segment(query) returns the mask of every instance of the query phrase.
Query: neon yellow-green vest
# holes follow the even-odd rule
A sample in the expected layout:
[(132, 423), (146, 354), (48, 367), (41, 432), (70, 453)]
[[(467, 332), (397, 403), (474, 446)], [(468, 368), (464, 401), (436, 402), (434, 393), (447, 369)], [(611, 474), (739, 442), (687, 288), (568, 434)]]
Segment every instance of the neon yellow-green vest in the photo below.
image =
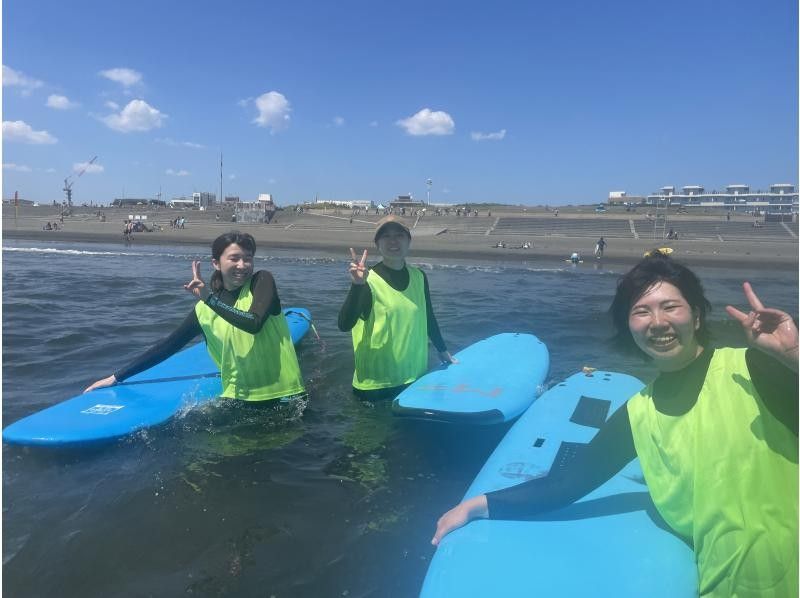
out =
[(666, 522), (693, 545), (699, 573), (699, 592), (701, 596), (732, 597), (796, 597), (798, 593), (798, 438), (768, 411), (752, 384), (745, 360), (745, 349), (722, 348), (715, 351), (696, 404), (685, 414), (678, 416), (665, 415), (654, 408), (652, 384), (629, 400), (627, 407), (637, 454), (653, 501)]
[(393, 387), (411, 383), (426, 372), (428, 363), (428, 339), (426, 306), (423, 274), (418, 268), (406, 266), (409, 272), (409, 285), (403, 292), (394, 289), (374, 271), (370, 271), (367, 277), (373, 300), (369, 318), (365, 321), (360, 318), (352, 329), (352, 335), (355, 359), (355, 368), (352, 385), (359, 390), (372, 390)]
[[(220, 370), (222, 381), (222, 397), (252, 401), (262, 401), (305, 393), (302, 377), (286, 319), (283, 314), (269, 316), (258, 333), (252, 334), (237, 328), (223, 319), (201, 300), (196, 304), (195, 311), (207, 342), (208, 352)], [(234, 307), (243, 311), (248, 311), (253, 301), (249, 280), (243, 287)]]

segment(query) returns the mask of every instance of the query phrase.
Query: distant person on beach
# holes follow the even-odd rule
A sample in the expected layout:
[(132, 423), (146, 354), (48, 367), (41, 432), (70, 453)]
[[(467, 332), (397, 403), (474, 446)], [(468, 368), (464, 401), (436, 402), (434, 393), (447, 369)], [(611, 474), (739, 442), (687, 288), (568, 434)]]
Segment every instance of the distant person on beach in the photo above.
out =
[(351, 287), (339, 313), (338, 326), (341, 331), (351, 331), (355, 357), (355, 369), (352, 382), (354, 395), (363, 399), (392, 398), (428, 370), (428, 338), (434, 344), (442, 362), (456, 362), (447, 349), (432, 308), (427, 277), (421, 269), (407, 265), (406, 258), (410, 250), (411, 232), (399, 217), (388, 215), (377, 223), (374, 241), (382, 260), (369, 270), (366, 265), (368, 251), (364, 250), (360, 258), (352, 247), (350, 267)]
[(740, 325), (748, 348), (713, 347), (705, 315), (711, 308), (697, 275), (656, 249), (620, 279), (609, 311), (620, 347), (639, 354), (655, 366), (659, 376), (610, 416), (591, 441), (567, 467), (518, 485), (469, 498), (441, 516), (432, 543), (437, 546), (446, 534), (476, 518), (529, 519), (571, 504), (606, 482), (632, 460), (638, 457), (649, 492), (658, 511), (672, 531), (693, 548), (698, 572), (699, 596), (797, 597), (798, 591), (798, 329), (790, 314), (764, 306), (748, 282), (742, 286), (749, 308), (745, 313), (730, 305), (726, 309), (731, 321)]
[(602, 236), (601, 236), (597, 243), (595, 247), (595, 256), (599, 258), (603, 256), (605, 247), (607, 246), (607, 243)]
[(569, 260), (570, 261), (574, 264), (576, 264), (580, 262), (581, 261), (581, 257), (579, 253), (575, 252), (573, 252), (570, 257)]
[(192, 278), (183, 288), (200, 299), (174, 332), (112, 375), (94, 382), (84, 392), (119, 383), (173, 355), (198, 335), (203, 335), (210, 355), (221, 371), (222, 383), (221, 397), (270, 407), (301, 403), (305, 398), (305, 388), (286, 319), (283, 314), (274, 278), (268, 270), (254, 271), (253, 259), (256, 249), (255, 241), (250, 234), (233, 231), (216, 238), (212, 245), (212, 265), (214, 269), (209, 285), (202, 279), (199, 260), (192, 262)]

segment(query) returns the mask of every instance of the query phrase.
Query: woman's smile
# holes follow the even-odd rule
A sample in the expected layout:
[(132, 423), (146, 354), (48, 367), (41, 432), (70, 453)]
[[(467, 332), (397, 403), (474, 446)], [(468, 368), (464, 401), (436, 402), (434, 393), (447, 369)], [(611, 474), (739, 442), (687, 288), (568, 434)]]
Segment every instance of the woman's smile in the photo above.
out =
[(655, 365), (662, 371), (675, 371), (684, 367), (697, 357), (702, 350), (695, 336), (699, 321), (694, 312), (678, 288), (670, 283), (662, 281), (653, 285), (638, 299), (630, 309), (628, 323), (631, 334), (638, 347), (654, 360)]

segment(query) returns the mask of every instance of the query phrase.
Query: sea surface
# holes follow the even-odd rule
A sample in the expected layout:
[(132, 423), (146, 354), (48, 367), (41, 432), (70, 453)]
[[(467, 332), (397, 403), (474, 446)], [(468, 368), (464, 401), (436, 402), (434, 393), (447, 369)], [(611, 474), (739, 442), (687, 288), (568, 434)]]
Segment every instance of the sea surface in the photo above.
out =
[[(170, 596), (359, 597), (416, 596), (434, 550), (429, 543), (438, 516), (457, 502), (508, 427), (472, 428), (393, 420), (388, 404), (362, 404), (351, 395), (352, 349), (350, 335), (337, 330), (336, 317), (349, 285), (347, 256), (261, 249), (255, 267), (274, 273), (283, 306), (306, 306), (312, 313), (320, 339), (310, 333), (297, 349), (311, 399), (301, 420), (290, 423), (271, 421), (266, 414), (241, 413), (214, 404), (182, 413), (167, 423), (106, 446), (74, 450), (48, 450), (3, 446), (3, 589), (6, 596), (113, 597)], [(89, 383), (110, 373), (176, 327), (193, 306), (193, 299), (181, 286), (191, 278), (191, 260), (204, 260), (204, 273), (211, 274), (207, 247), (150, 247), (6, 240), (2, 254), (3, 323), (2, 410), (3, 426), (81, 392)], [(610, 332), (606, 312), (623, 266), (593, 262), (573, 266), (554, 259), (516, 263), (409, 259), (425, 269), (441, 330), (452, 352), (492, 334), (509, 331), (534, 333), (549, 346), (551, 357), (550, 385), (586, 366), (628, 372), (648, 381), (655, 373), (644, 361), (617, 353), (607, 342)], [(728, 302), (746, 308), (740, 284), (748, 279), (766, 304), (798, 315), (798, 274), (764, 267), (749, 269), (696, 268), (712, 303), (711, 328), (718, 342), (742, 346), (744, 337), (723, 311)]]

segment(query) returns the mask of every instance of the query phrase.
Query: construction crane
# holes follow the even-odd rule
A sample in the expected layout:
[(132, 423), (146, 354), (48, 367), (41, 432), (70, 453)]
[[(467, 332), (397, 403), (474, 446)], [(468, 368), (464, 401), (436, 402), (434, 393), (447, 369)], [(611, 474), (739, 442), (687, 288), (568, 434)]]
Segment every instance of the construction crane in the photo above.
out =
[(98, 156), (94, 156), (90, 161), (86, 163), (82, 169), (75, 175), (71, 175), (64, 180), (64, 188), (63, 190), (66, 194), (66, 206), (68, 210), (71, 210), (72, 204), (72, 186), (79, 177), (86, 172), (90, 165), (94, 163)]

